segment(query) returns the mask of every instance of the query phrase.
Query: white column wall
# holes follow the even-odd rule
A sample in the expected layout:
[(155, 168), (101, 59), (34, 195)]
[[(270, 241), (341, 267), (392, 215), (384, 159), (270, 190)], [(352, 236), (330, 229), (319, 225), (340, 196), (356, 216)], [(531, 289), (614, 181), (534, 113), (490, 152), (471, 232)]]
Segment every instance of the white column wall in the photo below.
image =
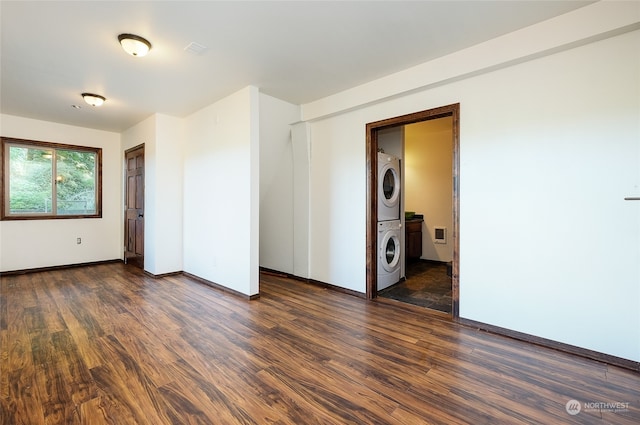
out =
[(366, 220), (366, 167), (365, 132), (366, 116), (359, 112), (353, 112), (310, 124), (311, 138), (309, 200), (309, 272), (312, 279), (360, 292), (365, 292)]
[(156, 162), (155, 185), (156, 191), (153, 205), (155, 216), (155, 225), (151, 230), (155, 233), (154, 240), (155, 256), (153, 266), (145, 267), (151, 274), (158, 275), (181, 271), (183, 270), (183, 157), (184, 135), (182, 119), (156, 113), (156, 135), (155, 158)]
[(248, 87), (196, 112), (185, 119), (184, 184), (184, 271), (247, 295), (254, 295), (258, 293), (259, 163), (259, 130), (258, 113), (259, 93), (255, 87)]
[(293, 187), (294, 183), (293, 166), (293, 153), (291, 131), (291, 124), (299, 120), (300, 114), (300, 107), (264, 94), (260, 93), (259, 117), (260, 123), (260, 240), (260, 266), (269, 269), (289, 273), (294, 273), (293, 230)]
[(292, 136), (293, 162), (293, 274), (299, 277), (310, 278), (309, 267), (310, 262), (309, 253), (309, 231), (310, 167), (310, 128), (308, 123), (304, 122), (297, 122), (291, 128)]

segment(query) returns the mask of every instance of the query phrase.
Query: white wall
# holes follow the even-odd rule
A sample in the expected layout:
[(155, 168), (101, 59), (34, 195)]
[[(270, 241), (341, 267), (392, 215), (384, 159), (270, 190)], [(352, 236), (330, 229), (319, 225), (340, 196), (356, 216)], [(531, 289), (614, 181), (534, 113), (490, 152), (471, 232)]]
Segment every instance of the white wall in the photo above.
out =
[(310, 124), (311, 137), (309, 198), (309, 227), (310, 261), (309, 268), (310, 278), (323, 282), (361, 292), (365, 292), (366, 217), (366, 173), (365, 130), (364, 123), (369, 121), (357, 111)]
[[(73, 219), (0, 221), (0, 271), (8, 271), (110, 260), (122, 258), (122, 233), (117, 230), (120, 226), (122, 204), (121, 193), (122, 179), (121, 181), (120, 134), (0, 114), (0, 127), (2, 136), (59, 143), (102, 148), (102, 218), (82, 219)], [(78, 245), (75, 240), (82, 237), (82, 243)]]
[(260, 151), (260, 266), (269, 269), (290, 273), (294, 273), (294, 264), (293, 241), (294, 234), (293, 223), (293, 152), (291, 132), (291, 124), (299, 120), (300, 116), (300, 107), (264, 94), (260, 92), (259, 117)]
[(123, 152), (132, 148), (144, 144), (145, 148), (145, 246), (144, 269), (153, 275), (182, 271), (182, 219), (183, 161), (182, 157), (183, 143), (182, 119), (159, 114), (155, 114), (122, 133)]
[(258, 294), (259, 198), (259, 124), (258, 120), (259, 94), (255, 87), (248, 87), (190, 115), (185, 120), (184, 180), (184, 271), (248, 295)]
[(182, 119), (160, 114), (156, 114), (156, 171), (155, 176), (156, 190), (154, 203), (156, 218), (154, 229), (155, 237), (154, 245), (155, 249), (155, 262), (147, 270), (156, 275), (166, 273), (183, 271), (183, 160), (184, 132)]
[(640, 360), (640, 205), (624, 202), (623, 197), (638, 193), (640, 134), (638, 115), (640, 108), (640, 32), (637, 31), (459, 83), (459, 92), (462, 100), (461, 127), (461, 203), (460, 315), (464, 317), (634, 360)]
[[(508, 36), (437, 62), (476, 70), (466, 74), (454, 66), (438, 70), (441, 80), (436, 79), (436, 68), (422, 67), (434, 81), (428, 84), (413, 74), (414, 91), (405, 85), (407, 80), (395, 75), (303, 107), (304, 116), (311, 119), (312, 147), (310, 205), (311, 278), (365, 293), (365, 198), (366, 184), (365, 123), (455, 103), (461, 103), (461, 163), (460, 316), (640, 362), (640, 204), (621, 200), (624, 196), (639, 195), (640, 141), (640, 32), (624, 32), (640, 21), (637, 10), (625, 3), (599, 4)], [(412, 71), (400, 73), (405, 78)]]

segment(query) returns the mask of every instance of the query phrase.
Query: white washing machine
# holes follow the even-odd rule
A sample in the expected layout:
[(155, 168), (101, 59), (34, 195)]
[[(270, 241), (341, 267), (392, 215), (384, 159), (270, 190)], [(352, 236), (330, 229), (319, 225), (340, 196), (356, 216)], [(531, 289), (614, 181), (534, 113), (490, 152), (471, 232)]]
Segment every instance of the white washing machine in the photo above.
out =
[(378, 222), (378, 229), (377, 248), (378, 252), (377, 277), (377, 290), (381, 290), (399, 282), (400, 278), (401, 239), (401, 233), (402, 225), (400, 220), (391, 220), (387, 221)]
[(400, 220), (400, 192), (401, 188), (400, 171), (400, 159), (390, 154), (378, 153), (378, 221), (395, 220)]

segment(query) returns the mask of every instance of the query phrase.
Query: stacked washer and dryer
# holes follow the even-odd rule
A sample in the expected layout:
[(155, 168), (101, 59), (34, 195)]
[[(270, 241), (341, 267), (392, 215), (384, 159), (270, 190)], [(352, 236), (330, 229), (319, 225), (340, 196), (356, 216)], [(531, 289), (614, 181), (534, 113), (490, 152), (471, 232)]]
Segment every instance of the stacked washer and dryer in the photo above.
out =
[(400, 213), (400, 192), (401, 188), (400, 171), (400, 158), (379, 151), (378, 156), (378, 227), (377, 248), (378, 252), (377, 277), (377, 290), (384, 289), (399, 282), (401, 270), (401, 237), (402, 225)]

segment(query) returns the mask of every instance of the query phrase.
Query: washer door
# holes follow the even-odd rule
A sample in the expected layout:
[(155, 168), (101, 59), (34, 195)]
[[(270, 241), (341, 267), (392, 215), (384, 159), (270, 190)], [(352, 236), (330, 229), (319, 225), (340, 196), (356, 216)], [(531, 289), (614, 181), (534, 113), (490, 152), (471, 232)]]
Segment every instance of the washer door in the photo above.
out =
[(400, 241), (397, 235), (393, 232), (387, 232), (384, 236), (379, 246), (380, 254), (380, 264), (386, 272), (392, 272), (396, 269), (400, 260)]
[(378, 198), (388, 207), (392, 207), (396, 206), (399, 198), (400, 190), (400, 184), (398, 172), (391, 164), (387, 163), (381, 169), (379, 175), (379, 191)]

